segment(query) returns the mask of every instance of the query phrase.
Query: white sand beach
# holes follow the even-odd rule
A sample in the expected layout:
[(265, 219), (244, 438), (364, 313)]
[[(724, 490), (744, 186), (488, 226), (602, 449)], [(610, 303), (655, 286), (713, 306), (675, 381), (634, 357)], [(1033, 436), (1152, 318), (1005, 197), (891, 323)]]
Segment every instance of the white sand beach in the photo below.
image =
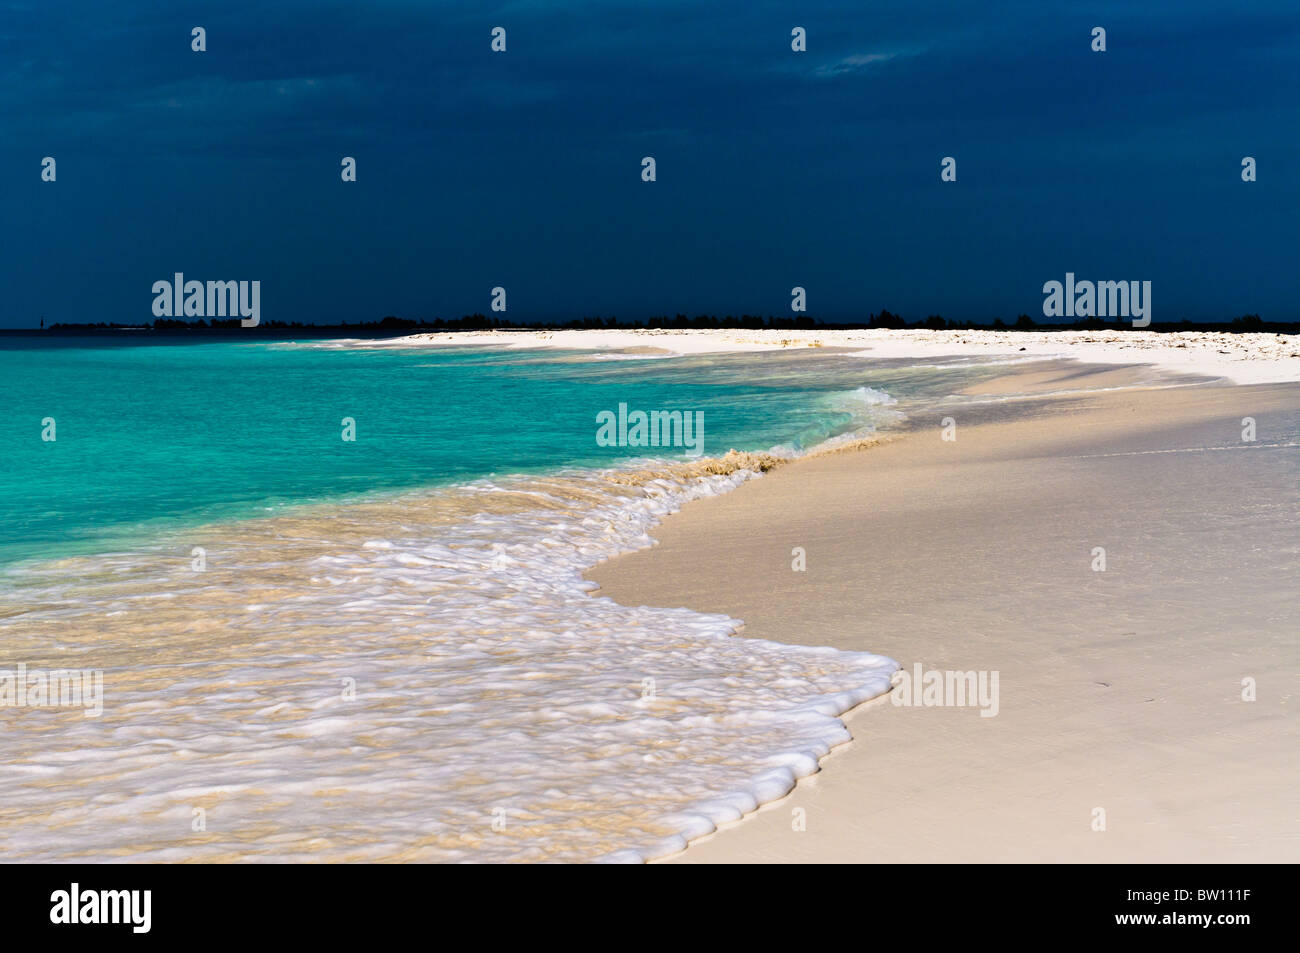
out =
[(899, 688), (846, 715), (854, 740), (837, 748), (785, 798), (694, 842), (670, 862), (1108, 862), (1277, 861), (1300, 860), (1300, 727), (1295, 711), (1300, 675), (1300, 341), (1273, 333), (1151, 332), (576, 330), (426, 334), (340, 346), (385, 347), (497, 346), (588, 350), (600, 358), (824, 347), (865, 361), (928, 360), (1005, 363), (1006, 375), (967, 388), (950, 405), (914, 414), (878, 445), (804, 457), (720, 497), (692, 503), (653, 531), (657, 547), (616, 557), (588, 572), (603, 594), (627, 606), (681, 607), (743, 619), (745, 637), (889, 655), (909, 674), (997, 681), (995, 702), (898, 705)]
[[(1035, 366), (979, 389), (990, 400), (960, 411), (955, 442), (942, 441), (940, 419), (916, 419), (902, 436), (872, 449), (802, 459), (718, 499), (692, 504), (655, 530), (660, 546), (611, 560), (591, 573), (605, 595), (630, 605), (683, 606), (742, 618), (745, 636), (877, 652), (895, 658), (904, 669), (1000, 673), (997, 715), (983, 718), (975, 707), (901, 707), (879, 698), (850, 714), (853, 741), (835, 750), (790, 796), (690, 846), (674, 859), (687, 862), (1295, 861), (1300, 858), (1300, 695), (1300, 529), (1300, 385), (1124, 387), (1142, 378), (1123, 369), (1062, 363)], [(1105, 391), (1066, 399), (999, 399), (999, 395), (1094, 388)], [(1241, 440), (1245, 416), (1258, 423), (1257, 441)], [(806, 552), (806, 572), (791, 571), (794, 547)], [(1105, 548), (1106, 570), (1096, 571), (1096, 547)], [(1275, 369), (1294, 376), (1300, 361)]]
[(872, 329), (866, 330), (752, 330), (584, 329), (580, 330), (505, 330), (416, 334), (377, 341), (345, 340), (318, 346), (383, 347), (493, 346), (588, 349), (607, 351), (655, 349), (666, 353), (691, 354), (769, 350), (794, 347), (829, 347), (858, 349), (863, 356), (877, 359), (965, 356), (1007, 356), (1072, 359), (1095, 364), (1149, 364), (1175, 372), (1220, 377), (1242, 384), (1294, 381), (1300, 376), (1300, 342), (1295, 335), (1264, 333), (1113, 331), (1049, 331), (1029, 333), (985, 330)]
[[(1300, 661), (1300, 344), (1294, 336), (1206, 332), (788, 331), (577, 330), (413, 335), (382, 346), (495, 345), (689, 354), (809, 347), (841, 348), (864, 359), (1017, 359), (1007, 376), (970, 389), (952, 442), (941, 439), (941, 419), (914, 419), (880, 447), (802, 459), (722, 497), (692, 504), (656, 529), (657, 548), (615, 558), (589, 574), (617, 602), (725, 613), (745, 621), (745, 636), (881, 653), (897, 660), (905, 670), (999, 673), (998, 714), (983, 718), (975, 708), (905, 707), (878, 698), (847, 717), (855, 741), (836, 749), (791, 795), (699, 841), (672, 859), (679, 862), (962, 861), (1296, 861), (1300, 856), (1300, 727), (1295, 714)], [(806, 572), (791, 570), (795, 547), (806, 553)], [(1258, 427), (1255, 441), (1242, 439), (1247, 417)], [(1099, 546), (1108, 560), (1104, 572), (1095, 569)]]

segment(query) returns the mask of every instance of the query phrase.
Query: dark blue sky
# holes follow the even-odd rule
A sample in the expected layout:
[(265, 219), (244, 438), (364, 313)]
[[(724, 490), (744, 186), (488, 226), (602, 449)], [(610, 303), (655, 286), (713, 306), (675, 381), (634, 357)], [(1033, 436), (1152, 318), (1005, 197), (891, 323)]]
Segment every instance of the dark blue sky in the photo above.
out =
[[(1073, 270), (1081, 279), (1152, 280), (1155, 321), (1220, 319), (1254, 311), (1271, 320), (1299, 320), (1297, 214), (1300, 209), (1300, 9), (1295, 0), (1065, 4), (1046, 2), (663, 2), (328, 2), (116, 3), (0, 2), (0, 180), (3, 184), (2, 326), (30, 326), (39, 321), (151, 321), (152, 283), (182, 270), (188, 278), (261, 280), (263, 319), (335, 322), (487, 312), (493, 285), (507, 287), (510, 319), (788, 312), (791, 286), (806, 286), (812, 316), (857, 320), (884, 306), (913, 320), (931, 313), (974, 319), (1041, 313), (1043, 283)], [(340, 182), (340, 157), (357, 157), (358, 182)], [(507, 28), (508, 52), (490, 52), (490, 29)], [(957, 158), (958, 182), (940, 182), (940, 159)], [(809, 52), (790, 51), (792, 27), (807, 28)], [(40, 182), (41, 158), (57, 158), (57, 183)], [(190, 51), (191, 27), (206, 27), (208, 52)], [(657, 158), (658, 182), (641, 182), (640, 159)], [(1092, 27), (1107, 28), (1107, 53), (1090, 51)], [(1257, 158), (1259, 182), (1242, 183), (1239, 163)]]

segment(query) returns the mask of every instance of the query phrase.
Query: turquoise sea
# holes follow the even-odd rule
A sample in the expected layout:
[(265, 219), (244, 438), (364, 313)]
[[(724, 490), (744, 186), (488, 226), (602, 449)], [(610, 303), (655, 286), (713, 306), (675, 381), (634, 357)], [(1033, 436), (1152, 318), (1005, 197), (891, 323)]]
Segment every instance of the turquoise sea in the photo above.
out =
[[(839, 715), (888, 689), (895, 662), (881, 656), (739, 638), (740, 620), (678, 607), (624, 606), (594, 592), (584, 573), (601, 561), (651, 544), (657, 523), (689, 502), (731, 491), (757, 475), (751, 466), (712, 459), (732, 449), (793, 455), (829, 440), (870, 434), (996, 368), (892, 363), (815, 349), (695, 357), (502, 349), (351, 347), (307, 342), (162, 344), (8, 338), (0, 353), (0, 765), (0, 857), (8, 861), (369, 861), (642, 860), (663, 855), (785, 793), (849, 735)], [(705, 466), (689, 466), (688, 447), (600, 446), (597, 415), (638, 410), (701, 414)], [(55, 669), (63, 690), (40, 688)]]
[[(873, 386), (903, 400), (952, 385), (952, 374), (871, 370), (867, 362), (826, 359), (810, 353), (635, 359), (570, 352), (473, 349), (330, 348), (290, 342), (139, 345), (101, 337), (78, 341), (23, 338), (0, 342), (0, 563), (121, 547), (159, 528), (260, 514), (281, 506), (507, 474), (538, 473), (561, 467), (616, 466), (652, 454), (646, 449), (597, 445), (595, 415), (623, 403), (632, 409), (702, 412), (705, 457), (729, 450), (802, 449), (870, 422), (873, 409), (853, 400), (854, 389)], [(344, 441), (344, 417), (355, 421), (355, 440)], [(681, 456), (684, 451), (665, 448), (654, 456)]]

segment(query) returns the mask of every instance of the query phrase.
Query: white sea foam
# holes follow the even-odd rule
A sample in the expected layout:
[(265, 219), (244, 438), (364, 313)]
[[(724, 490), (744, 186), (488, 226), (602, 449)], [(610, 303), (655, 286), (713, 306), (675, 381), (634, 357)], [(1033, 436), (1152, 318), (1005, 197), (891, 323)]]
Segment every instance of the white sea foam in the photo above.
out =
[(591, 359), (595, 361), (637, 361), (669, 359), (682, 356), (674, 352), (654, 353), (650, 352), (640, 353), (606, 352), (592, 354)]
[[(897, 404), (897, 400), (885, 391), (867, 386), (862, 386), (853, 390), (837, 393), (833, 398), (837, 405), (849, 409), (853, 412), (859, 412), (863, 408), (891, 407)], [(872, 416), (872, 422), (878, 422), (879, 418)]]
[[(785, 793), (849, 734), (838, 715), (887, 689), (896, 664), (887, 658), (735, 637), (736, 619), (682, 609), (630, 607), (591, 594), (584, 570), (615, 554), (651, 545), (648, 529), (687, 501), (724, 492), (754, 476), (744, 471), (614, 480), (608, 472), (475, 484), (458, 489), (213, 526), (157, 551), (29, 567), (0, 591), (0, 641), (8, 661), (104, 670), (104, 714), (14, 708), (0, 712), (0, 857), (7, 861), (182, 860), (638, 861), (663, 855)], [(207, 549), (207, 572), (189, 569), (190, 545)]]
[[(863, 386), (852, 390), (833, 393), (823, 400), (830, 409), (849, 415), (849, 421), (842, 431), (817, 443), (808, 452), (824, 452), (857, 443), (881, 430), (901, 423), (907, 416), (896, 408), (898, 401), (885, 391), (867, 386)], [(796, 455), (791, 447), (779, 447), (777, 451), (791, 456)]]

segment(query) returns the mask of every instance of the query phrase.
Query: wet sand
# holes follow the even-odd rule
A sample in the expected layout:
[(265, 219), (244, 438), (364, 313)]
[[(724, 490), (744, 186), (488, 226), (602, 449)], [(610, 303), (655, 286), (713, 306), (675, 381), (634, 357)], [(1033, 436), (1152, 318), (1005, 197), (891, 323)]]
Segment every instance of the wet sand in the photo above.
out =
[[(846, 718), (855, 740), (834, 750), (789, 796), (697, 842), (671, 860), (689, 862), (1297, 861), (1300, 857), (1300, 603), (1300, 384), (1128, 387), (1140, 377), (1124, 369), (1058, 362), (974, 388), (976, 402), (913, 415), (897, 437), (877, 447), (800, 460), (720, 497), (692, 503), (653, 532), (661, 545), (606, 562), (589, 575), (620, 603), (723, 612), (746, 621), (744, 636), (880, 653), (912, 669), (999, 673), (998, 714), (982, 718), (977, 707), (900, 707), (885, 697), (858, 708)], [(955, 441), (942, 440), (944, 416), (956, 419)], [(1242, 440), (1244, 417), (1255, 419), (1256, 441)], [(806, 571), (791, 569), (796, 546), (806, 553)], [(1106, 570), (1096, 572), (1098, 546), (1105, 549)]]

